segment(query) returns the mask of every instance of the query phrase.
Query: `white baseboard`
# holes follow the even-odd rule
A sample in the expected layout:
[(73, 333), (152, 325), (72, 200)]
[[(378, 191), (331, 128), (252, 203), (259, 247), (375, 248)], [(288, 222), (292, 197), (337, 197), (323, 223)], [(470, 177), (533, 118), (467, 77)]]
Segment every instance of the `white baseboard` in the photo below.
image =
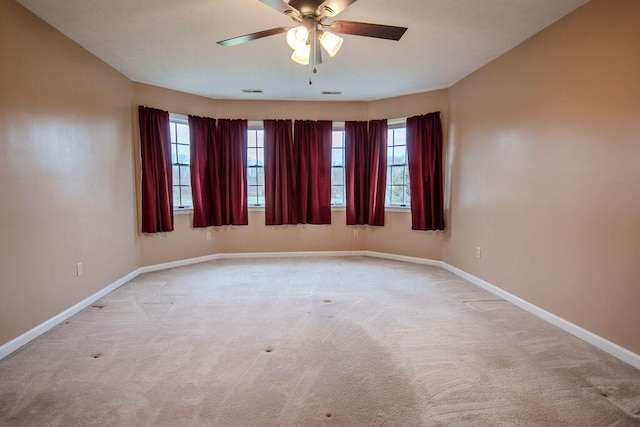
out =
[(200, 257), (192, 258), (169, 262), (165, 263), (152, 265), (139, 268), (141, 273), (147, 273), (157, 271), (194, 264), (211, 261), (214, 260), (219, 259), (219, 254), (215, 254), (211, 255), (205, 256)]
[(598, 348), (640, 370), (640, 355), (636, 354), (612, 342), (589, 331), (562, 318), (522, 299), (492, 284), (444, 262), (441, 262), (441, 266), (445, 269), (468, 281), (477, 286), (482, 288), (495, 295), (500, 297), (525, 310)]
[(414, 257), (391, 254), (372, 251), (363, 251), (365, 256), (375, 257), (380, 258), (392, 260), (432, 266), (441, 267), (442, 262), (440, 261), (429, 259)]
[(137, 269), (90, 296), (80, 302), (58, 314), (14, 339), (0, 346), (0, 359), (2, 359), (34, 339), (71, 317), (100, 299), (136, 277), (141, 273), (140, 269)]
[(336, 257), (367, 256), (432, 266), (441, 267), (449, 271), (465, 280), (494, 294), (581, 339), (640, 370), (640, 356), (622, 347), (545, 310), (530, 303), (494, 285), (442, 261), (363, 250), (353, 251), (266, 252), (248, 253), (222, 253), (142, 267), (118, 280), (105, 288), (0, 347), (0, 360), (42, 334), (121, 286), (141, 274), (220, 259), (261, 258), (292, 257), (321, 257), (332, 256)]

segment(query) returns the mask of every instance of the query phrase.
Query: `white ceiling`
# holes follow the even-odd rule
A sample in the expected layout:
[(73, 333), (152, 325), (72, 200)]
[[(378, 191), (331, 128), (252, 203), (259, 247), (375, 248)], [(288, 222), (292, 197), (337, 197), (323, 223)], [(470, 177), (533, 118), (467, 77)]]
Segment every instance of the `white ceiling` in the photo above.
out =
[[(346, 35), (342, 50), (333, 59), (324, 54), (324, 62), (313, 77), (310, 68), (296, 64), (289, 59), (291, 53), (282, 34), (231, 47), (217, 46), (216, 41), (275, 27), (294, 25), (291, 19), (256, 0), (16, 0), (21, 4), (132, 80), (213, 98), (226, 99), (310, 100), (358, 100), (365, 101), (446, 88), (580, 6), (589, 0), (359, 0), (337, 16), (338, 19), (409, 27), (400, 42)], [(263, 89), (263, 94), (243, 94), (243, 89)], [(321, 91), (342, 91), (342, 95), (322, 95)], [(314, 84), (307, 84), (311, 76)]]

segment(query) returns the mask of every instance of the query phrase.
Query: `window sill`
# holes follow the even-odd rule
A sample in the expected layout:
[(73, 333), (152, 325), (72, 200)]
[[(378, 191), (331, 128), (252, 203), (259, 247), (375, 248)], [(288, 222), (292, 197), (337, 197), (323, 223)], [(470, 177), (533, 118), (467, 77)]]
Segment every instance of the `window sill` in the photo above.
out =
[(176, 215), (189, 214), (193, 212), (193, 208), (174, 208), (173, 211), (174, 215)]
[(385, 206), (385, 211), (388, 212), (400, 212), (409, 213), (411, 209), (410, 210), (410, 206)]

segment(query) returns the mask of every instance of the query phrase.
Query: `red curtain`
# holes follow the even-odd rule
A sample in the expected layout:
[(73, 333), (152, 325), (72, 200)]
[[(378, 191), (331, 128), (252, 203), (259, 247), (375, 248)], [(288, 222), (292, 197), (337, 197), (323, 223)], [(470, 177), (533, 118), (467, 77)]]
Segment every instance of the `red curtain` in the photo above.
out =
[(174, 231), (173, 216), (172, 169), (170, 134), (169, 113), (165, 111), (139, 106), (139, 117), (142, 166), (142, 231), (148, 233)]
[(220, 156), (220, 163), (209, 165), (215, 171), (219, 172), (221, 186), (217, 198), (218, 203), (214, 203), (214, 211), (216, 215), (220, 212), (221, 222), (214, 225), (248, 225), (247, 176), (247, 141), (248, 121), (243, 119), (219, 119), (216, 138)]
[(387, 120), (375, 120), (369, 122), (369, 134), (368, 159), (368, 181), (369, 185), (368, 192), (368, 224), (375, 226), (384, 226), (386, 184), (387, 176), (387, 149), (388, 127)]
[(345, 122), (346, 162), (346, 203), (347, 225), (367, 225), (384, 226), (384, 210), (386, 183), (387, 165), (386, 147), (387, 143), (387, 120), (376, 120), (369, 122), (357, 122), (349, 121)]
[(246, 186), (247, 144), (247, 121), (219, 119), (216, 125), (216, 119), (193, 116), (189, 116), (189, 123), (191, 143), (191, 182), (194, 208), (193, 227), (201, 227), (231, 225), (248, 225), (248, 216)]
[(369, 184), (368, 179), (369, 173), (368, 150), (368, 123), (363, 121), (347, 121), (345, 124), (345, 147), (346, 209), (346, 221), (347, 225), (353, 225), (368, 224), (369, 200)]
[(295, 182), (296, 177), (293, 136), (293, 125), (291, 120), (264, 120), (264, 140), (265, 162), (264, 166), (265, 182), (265, 225), (297, 224), (296, 188)]
[(443, 186), (442, 167), (442, 131), (439, 111), (429, 114), (407, 118), (407, 144), (409, 168), (412, 226), (412, 230), (444, 230)]
[(219, 164), (219, 155), (216, 143), (216, 119), (188, 116), (190, 136), (191, 170), (191, 182), (193, 201), (193, 227), (208, 227), (222, 222), (220, 215), (214, 219), (213, 208), (213, 199), (220, 191), (220, 180), (216, 170), (210, 166)]
[(298, 223), (321, 224), (331, 224), (331, 153), (332, 121), (296, 121), (294, 125), (294, 139), (297, 163), (297, 196), (298, 208), (297, 219)]

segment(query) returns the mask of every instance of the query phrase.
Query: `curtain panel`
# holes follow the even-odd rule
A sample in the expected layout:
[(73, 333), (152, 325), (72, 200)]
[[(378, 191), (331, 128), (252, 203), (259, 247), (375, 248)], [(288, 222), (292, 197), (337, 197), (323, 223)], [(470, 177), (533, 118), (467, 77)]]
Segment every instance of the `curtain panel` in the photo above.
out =
[(190, 138), (190, 172), (193, 202), (193, 227), (207, 227), (215, 224), (213, 212), (213, 199), (215, 194), (219, 193), (220, 181), (217, 175), (212, 173), (211, 166), (219, 163), (216, 142), (216, 119), (188, 115)]
[(264, 142), (265, 162), (264, 166), (265, 186), (265, 225), (297, 224), (296, 167), (293, 134), (293, 122), (289, 120), (264, 120)]
[(345, 145), (346, 213), (346, 221), (347, 225), (361, 225), (368, 224), (369, 200), (369, 184), (368, 180), (369, 174), (368, 149), (368, 123), (364, 121), (347, 121), (345, 124)]
[(219, 119), (216, 139), (218, 144), (220, 156), (218, 165), (213, 163), (212, 167), (219, 172), (221, 186), (217, 198), (218, 203), (213, 212), (219, 212), (221, 217), (220, 225), (248, 225), (247, 175), (247, 141), (248, 121), (243, 119)]
[(142, 231), (147, 233), (174, 231), (173, 206), (172, 170), (169, 113), (161, 110), (139, 106), (139, 117), (142, 169)]
[(346, 207), (347, 225), (366, 225), (383, 226), (387, 167), (386, 149), (387, 139), (387, 120), (376, 120), (369, 122), (361, 122), (349, 121), (345, 122), (346, 190)]
[(368, 224), (375, 226), (384, 226), (385, 214), (385, 202), (387, 171), (387, 150), (388, 128), (387, 120), (374, 120), (369, 122), (369, 143), (367, 156), (368, 166)]
[(294, 121), (294, 141), (297, 164), (296, 170), (297, 174), (297, 223), (320, 224), (331, 224), (331, 155), (332, 121)]
[(412, 230), (444, 230), (443, 184), (442, 159), (442, 131), (439, 111), (429, 114), (407, 118), (407, 143), (409, 170), (411, 204)]
[(247, 120), (217, 120), (210, 118), (206, 118), (190, 115), (189, 120), (191, 159), (191, 183), (194, 208), (193, 221), (193, 228), (229, 225), (248, 225), (248, 216), (246, 187), (247, 143)]

